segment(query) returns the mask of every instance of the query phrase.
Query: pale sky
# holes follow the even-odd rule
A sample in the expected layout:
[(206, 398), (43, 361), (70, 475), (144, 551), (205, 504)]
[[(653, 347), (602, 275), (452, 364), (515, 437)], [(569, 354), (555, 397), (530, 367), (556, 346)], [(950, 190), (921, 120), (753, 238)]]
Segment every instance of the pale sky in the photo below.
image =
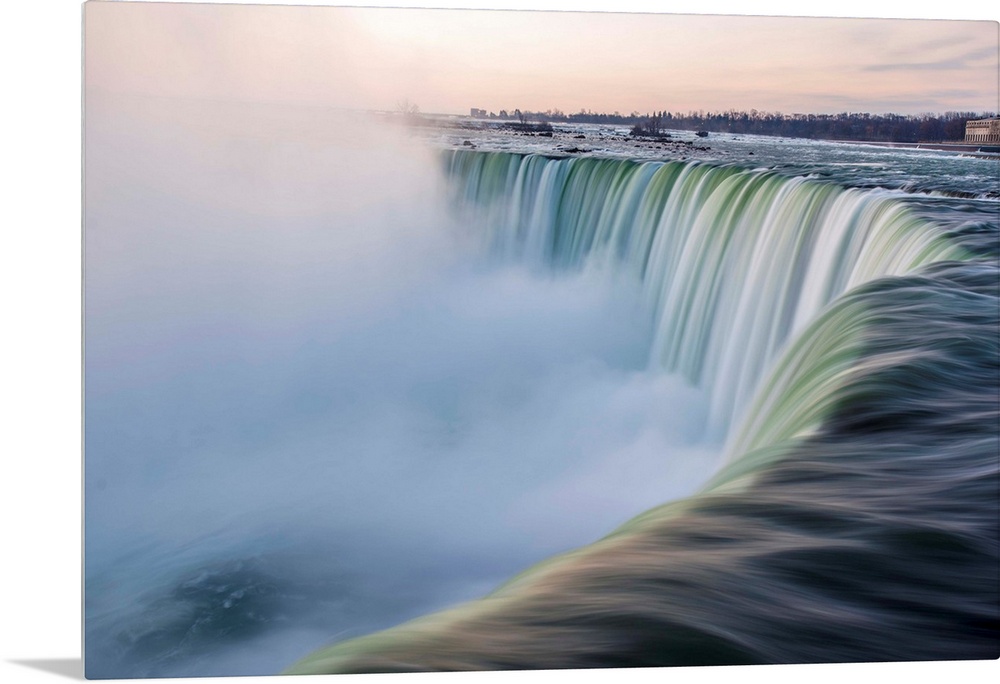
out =
[(86, 6), (86, 84), (89, 92), (105, 91), (173, 97), (278, 102), (350, 108), (393, 109), (405, 98), (426, 112), (467, 113), (470, 108), (614, 112), (752, 109), (790, 113), (996, 111), (998, 105), (998, 24), (991, 21), (906, 20), (579, 13), (89, 2)]

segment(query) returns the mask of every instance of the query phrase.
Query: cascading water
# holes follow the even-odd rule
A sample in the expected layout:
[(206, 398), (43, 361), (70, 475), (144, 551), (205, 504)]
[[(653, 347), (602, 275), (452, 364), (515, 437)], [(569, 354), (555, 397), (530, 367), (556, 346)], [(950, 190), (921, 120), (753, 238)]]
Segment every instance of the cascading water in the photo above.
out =
[[(113, 117), (89, 156), (87, 218), (86, 652), (88, 677), (269, 674), (327, 642), (377, 632), (304, 662), (304, 671), (689, 664), (973, 655), (989, 651), (990, 586), (996, 587), (995, 442), (996, 268), (975, 254), (997, 242), (986, 202), (949, 224), (954, 205), (737, 166), (472, 152), (443, 153), (452, 222), (427, 171), (442, 155), (382, 139), (376, 148), (273, 146), (258, 130), (254, 112), (200, 105), (164, 134), (124, 138)], [(484, 600), (384, 634), (376, 631), (478, 596), (546, 557)], [(128, 160), (158, 171), (180, 195), (132, 180)], [(327, 132), (327, 118), (301, 114), (305, 125)], [(866, 568), (880, 579), (852, 580), (851, 568)], [(230, 144), (214, 144), (220, 130), (236, 130)], [(245, 182), (233, 184), (233, 165), (248, 169)]]
[(643, 305), (654, 324), (649, 365), (708, 388), (714, 405), (709, 430), (725, 432), (731, 424), (727, 463), (700, 493), (644, 512), (602, 540), (532, 567), (483, 599), (313, 653), (292, 667), (294, 673), (557, 668), (993, 658), (1000, 655), (997, 470), (1000, 364), (996, 225), (985, 228), (991, 247), (984, 251), (918, 216), (894, 195), (729, 166), (454, 152), (446, 160), (460, 206), (498, 252), (542, 267), (610, 269), (641, 281)]
[(603, 268), (622, 272), (641, 281), (643, 304), (653, 323), (650, 367), (679, 374), (709, 391), (712, 403), (707, 434), (718, 439), (745, 407), (778, 351), (831, 301), (855, 286), (879, 277), (903, 274), (935, 261), (964, 258), (965, 251), (946, 239), (940, 228), (913, 214), (890, 192), (851, 189), (774, 172), (708, 164), (549, 157), (504, 153), (452, 151), (446, 159), (447, 173), (454, 182), (456, 198), (471, 223), (484, 228), (489, 243), (500, 253), (548, 268)]

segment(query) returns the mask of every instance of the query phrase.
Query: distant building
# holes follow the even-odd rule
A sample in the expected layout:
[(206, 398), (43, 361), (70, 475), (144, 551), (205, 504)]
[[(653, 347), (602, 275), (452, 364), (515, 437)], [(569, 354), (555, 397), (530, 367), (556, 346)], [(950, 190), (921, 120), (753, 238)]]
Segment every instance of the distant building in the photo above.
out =
[(965, 143), (1000, 143), (1000, 118), (995, 117), (993, 118), (967, 121), (965, 133)]
[(472, 108), (470, 111), (470, 116), (474, 118), (487, 118), (487, 111), (482, 109)]

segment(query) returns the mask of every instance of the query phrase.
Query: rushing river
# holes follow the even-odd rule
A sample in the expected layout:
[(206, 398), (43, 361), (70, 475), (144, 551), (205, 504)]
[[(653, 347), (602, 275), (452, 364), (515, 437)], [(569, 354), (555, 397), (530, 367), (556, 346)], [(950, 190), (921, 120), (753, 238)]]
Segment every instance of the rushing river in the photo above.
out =
[(88, 102), (86, 237), (86, 666), (88, 677), (184, 676), (305, 672), (994, 658), (998, 656), (998, 161), (948, 153), (742, 136), (692, 136), (689, 155), (623, 139), (621, 131), (582, 126), (547, 139), (440, 129), (409, 138), (308, 110), (209, 104), (159, 105), (113, 98)]

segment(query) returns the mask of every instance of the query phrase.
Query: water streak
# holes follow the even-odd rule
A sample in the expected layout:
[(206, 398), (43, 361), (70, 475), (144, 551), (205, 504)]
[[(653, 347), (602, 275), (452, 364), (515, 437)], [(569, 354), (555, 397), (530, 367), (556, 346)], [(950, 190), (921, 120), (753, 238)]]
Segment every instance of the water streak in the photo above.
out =
[(454, 154), (449, 165), (465, 205), (484, 217), (491, 242), (504, 253), (560, 268), (599, 264), (632, 273), (643, 281), (645, 303), (657, 323), (650, 363), (712, 388), (719, 426), (745, 403), (750, 409), (729, 442), (730, 461), (698, 495), (651, 509), (594, 544), (535, 566), (481, 600), (317, 652), (293, 666), (294, 673), (645, 666), (984, 658), (999, 656), (997, 463), (1000, 374), (998, 265), (989, 255), (977, 258), (891, 196), (732, 167)]
[(556, 269), (601, 268), (623, 273), (642, 281), (642, 303), (651, 319), (654, 331), (649, 360), (651, 368), (680, 374), (694, 384), (708, 389), (713, 403), (708, 420), (708, 436), (719, 438), (742, 412), (780, 350), (838, 296), (860, 284), (883, 276), (905, 274), (934, 261), (967, 258), (964, 250), (945, 238), (940, 228), (912, 212), (892, 192), (849, 189), (829, 183), (729, 165), (549, 157), (503, 153), (451, 151), (445, 168), (455, 185), (455, 199), (468, 220), (484, 231), (491, 248), (505, 256)]

